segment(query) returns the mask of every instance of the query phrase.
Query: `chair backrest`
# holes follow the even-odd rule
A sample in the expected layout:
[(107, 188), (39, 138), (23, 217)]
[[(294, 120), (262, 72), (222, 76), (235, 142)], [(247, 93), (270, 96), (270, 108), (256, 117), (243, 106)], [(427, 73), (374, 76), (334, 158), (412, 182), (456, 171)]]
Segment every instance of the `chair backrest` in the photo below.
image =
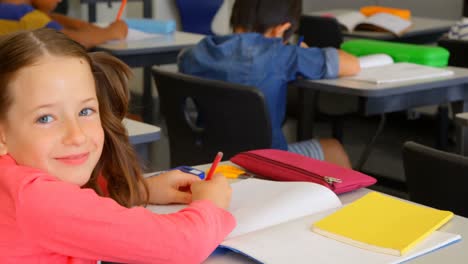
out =
[(468, 158), (460, 155), (441, 151), (422, 145), (412, 142), (405, 142), (403, 149), (403, 161), (406, 179), (410, 200), (422, 204), (444, 210), (449, 210), (461, 216), (468, 217)]
[(264, 148), (270, 148), (272, 140), (270, 120), (263, 94), (257, 89), (253, 87), (213, 80), (209, 80), (175, 72), (171, 72), (154, 67), (153, 74), (159, 95), (161, 113), (166, 122), (169, 140), (171, 161), (171, 166), (188, 165), (193, 165), (212, 162), (216, 153), (221, 150), (224, 154), (223, 159), (227, 159), (242, 151)]
[(215, 15), (222, 5), (224, 0), (176, 0), (177, 6), (181, 20), (182, 26), (183, 31), (187, 32), (203, 34), (208, 35), (213, 35), (211, 28), (211, 24)]
[(438, 40), (438, 46), (440, 46), (446, 48), (450, 53), (450, 55), (448, 65), (453, 66), (461, 67), (465, 67), (468, 68), (468, 40), (464, 40), (450, 39), (444, 37)]
[(315, 16), (301, 16), (300, 23), (299, 31), (299, 35), (304, 36), (304, 40), (307, 45), (313, 47), (332, 47), (339, 48), (343, 41), (342, 30), (339, 24), (336, 19), (331, 17)]

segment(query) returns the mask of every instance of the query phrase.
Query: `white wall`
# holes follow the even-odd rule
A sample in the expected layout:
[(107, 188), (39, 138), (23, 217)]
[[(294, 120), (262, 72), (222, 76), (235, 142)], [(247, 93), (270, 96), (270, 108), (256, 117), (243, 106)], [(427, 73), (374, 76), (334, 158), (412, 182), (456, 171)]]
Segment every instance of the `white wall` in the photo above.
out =
[[(174, 0), (153, 0), (153, 17), (159, 19), (175, 19), (177, 22), (179, 19), (177, 10)], [(96, 12), (97, 14), (97, 22), (108, 22), (114, 20), (120, 6), (120, 2), (113, 2), (111, 8), (108, 7), (107, 3), (98, 3)], [(68, 15), (73, 17), (80, 18), (84, 20), (88, 20), (88, 8), (87, 4), (80, 4), (80, 0), (69, 0), (69, 8)], [(123, 15), (125, 17), (142, 17), (143, 13), (143, 6), (142, 2), (128, 2), (127, 7)]]

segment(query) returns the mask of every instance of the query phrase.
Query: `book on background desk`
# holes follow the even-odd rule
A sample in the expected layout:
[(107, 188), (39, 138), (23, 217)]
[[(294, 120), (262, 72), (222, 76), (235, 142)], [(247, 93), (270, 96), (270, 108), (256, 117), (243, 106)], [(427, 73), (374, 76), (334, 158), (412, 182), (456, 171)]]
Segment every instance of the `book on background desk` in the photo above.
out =
[(141, 40), (158, 38), (165, 37), (165, 35), (161, 34), (144, 32), (139, 30), (129, 28), (128, 31), (127, 38), (126, 36), (126, 41), (137, 41)]
[(378, 252), (399, 256), (403, 255), (421, 241), (450, 220), (454, 215), (452, 212), (440, 210), (411, 203), (376, 192), (371, 192), (350, 204), (340, 209), (332, 214), (313, 224), (313, 231), (328, 237), (366, 249)]
[(350, 10), (336, 14), (326, 14), (335, 18), (343, 29), (350, 32), (359, 30), (383, 32), (389, 32), (397, 36), (401, 35), (411, 27), (412, 22), (393, 14), (380, 12), (381, 13), (376, 13), (367, 17), (359, 11)]
[[(308, 182), (279, 182), (254, 179), (247, 179), (232, 184), (233, 193), (231, 206), (229, 210), (235, 217), (237, 221), (237, 226), (220, 245), (220, 247), (229, 249), (247, 256), (260, 262), (277, 264), (290, 263), (348, 263), (352, 262), (361, 263), (398, 263), (426, 253), (453, 242), (459, 239), (458, 235), (436, 231), (429, 236), (403, 256), (395, 256), (387, 254), (378, 253), (343, 243), (312, 232), (312, 224), (342, 207), (340, 200), (333, 192), (324, 186)], [(185, 207), (184, 205), (171, 205), (167, 206), (147, 206), (152, 211), (158, 213), (170, 213), (175, 212)]]
[[(152, 39), (163, 38), (167, 36), (167, 34), (163, 34), (152, 32), (147, 32), (137, 29), (132, 28), (128, 28), (128, 30), (126, 38), (124, 41), (128, 42), (144, 40), (148, 39)], [(108, 23), (100, 22), (102, 23), (96, 23), (94, 24), (100, 27), (106, 27), (110, 24)], [(122, 40), (110, 40), (105, 43), (107, 44), (112, 44), (122, 42)]]
[(445, 69), (404, 62), (393, 63), (383, 58), (381, 62), (371, 60), (361, 64), (366, 64), (357, 75), (342, 78), (345, 79), (368, 82), (379, 84), (393, 83), (398, 82), (411, 81), (434, 78), (445, 77), (453, 75), (453, 71)]

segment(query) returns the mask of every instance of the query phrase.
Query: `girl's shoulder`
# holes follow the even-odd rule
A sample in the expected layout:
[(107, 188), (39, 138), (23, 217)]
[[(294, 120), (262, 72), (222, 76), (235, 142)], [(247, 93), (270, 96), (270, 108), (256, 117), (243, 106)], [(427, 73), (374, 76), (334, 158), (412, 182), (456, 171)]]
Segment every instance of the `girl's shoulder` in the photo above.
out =
[(30, 167), (19, 165), (9, 154), (0, 156), (0, 181), (2, 185), (6, 185), (10, 189), (15, 190), (20, 188), (25, 185), (32, 182), (37, 181), (37, 179), (49, 181), (58, 181), (58, 179), (50, 175), (44, 171)]

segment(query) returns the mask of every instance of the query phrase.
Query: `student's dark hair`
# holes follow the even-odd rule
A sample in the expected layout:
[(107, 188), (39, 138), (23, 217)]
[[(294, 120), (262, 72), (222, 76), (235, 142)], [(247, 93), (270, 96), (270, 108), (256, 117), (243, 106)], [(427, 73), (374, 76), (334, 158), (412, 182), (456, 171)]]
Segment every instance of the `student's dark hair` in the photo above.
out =
[[(148, 188), (143, 180), (141, 168), (136, 155), (129, 141), (127, 133), (122, 121), (127, 112), (129, 100), (128, 78), (132, 75), (130, 69), (121, 61), (105, 53), (88, 53), (81, 45), (55, 30), (49, 29), (40, 29), (32, 31), (24, 31), (11, 34), (0, 37), (0, 120), (5, 120), (8, 110), (15, 99), (11, 95), (9, 84), (15, 77), (18, 71), (25, 67), (33, 65), (45, 56), (57, 56), (70, 57), (82, 59), (89, 64), (95, 79), (97, 97), (99, 102), (99, 110), (101, 122), (105, 135), (105, 139), (102, 154), (88, 182), (84, 187), (93, 188), (98, 194), (103, 195), (98, 183), (98, 178), (101, 174), (107, 181), (107, 186), (110, 197), (122, 205), (128, 207), (141, 203), (142, 199), (147, 201), (149, 196)], [(144, 195), (140, 194), (143, 186)]]
[(286, 40), (299, 28), (299, 22), (302, 11), (302, 0), (236, 0), (233, 7), (230, 23), (233, 29), (241, 28), (248, 32), (252, 32), (265, 33), (269, 28), (280, 25), (287, 22), (291, 22), (291, 28), (285, 32), (284, 39)]

